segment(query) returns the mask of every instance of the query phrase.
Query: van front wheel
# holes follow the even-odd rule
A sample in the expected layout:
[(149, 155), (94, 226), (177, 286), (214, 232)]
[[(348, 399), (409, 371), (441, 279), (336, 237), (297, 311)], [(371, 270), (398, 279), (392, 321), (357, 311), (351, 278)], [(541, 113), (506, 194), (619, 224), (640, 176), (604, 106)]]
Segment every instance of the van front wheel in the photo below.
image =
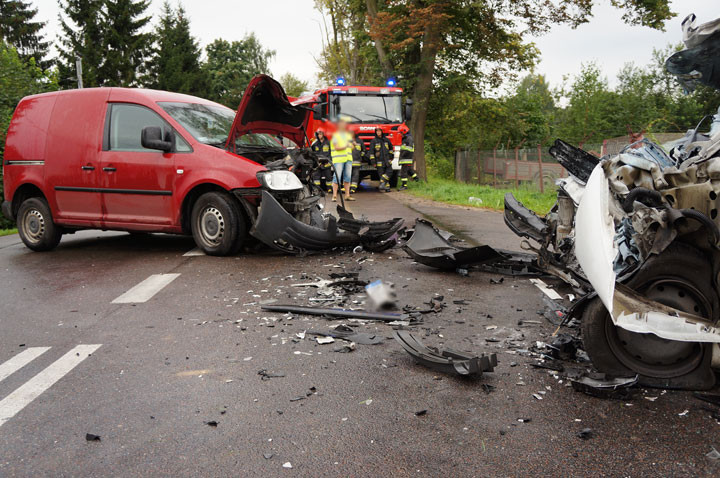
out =
[(48, 251), (53, 249), (59, 244), (62, 235), (62, 231), (60, 227), (54, 224), (49, 206), (44, 199), (35, 197), (25, 200), (20, 206), (17, 217), (17, 223), (19, 235), (26, 246), (32, 250), (37, 251)]
[(191, 217), (191, 224), (193, 236), (197, 246), (209, 255), (221, 256), (236, 254), (242, 246), (246, 235), (246, 226), (241, 213), (237, 204), (228, 194), (217, 192), (208, 192), (199, 197), (193, 206)]

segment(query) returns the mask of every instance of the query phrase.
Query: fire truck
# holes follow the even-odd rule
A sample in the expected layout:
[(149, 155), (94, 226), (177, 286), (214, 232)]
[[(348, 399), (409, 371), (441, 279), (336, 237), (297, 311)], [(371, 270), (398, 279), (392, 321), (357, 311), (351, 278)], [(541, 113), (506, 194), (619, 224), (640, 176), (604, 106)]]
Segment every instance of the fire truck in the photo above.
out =
[[(313, 138), (316, 131), (323, 130), (329, 139), (335, 131), (335, 120), (341, 115), (347, 116), (352, 120), (349, 126), (350, 132), (357, 132), (367, 148), (375, 133), (376, 128), (381, 128), (395, 148), (395, 157), (393, 161), (393, 169), (400, 169), (398, 162), (402, 136), (397, 129), (411, 119), (412, 111), (412, 100), (408, 99), (404, 103), (402, 97), (403, 91), (397, 84), (396, 79), (388, 79), (385, 86), (355, 86), (347, 85), (343, 77), (338, 77), (335, 86), (327, 87), (291, 100), (293, 105), (305, 105), (312, 108), (313, 114), (308, 123), (306, 133), (309, 138)], [(375, 180), (379, 179), (375, 165), (363, 163), (361, 171), (361, 179), (369, 176)]]

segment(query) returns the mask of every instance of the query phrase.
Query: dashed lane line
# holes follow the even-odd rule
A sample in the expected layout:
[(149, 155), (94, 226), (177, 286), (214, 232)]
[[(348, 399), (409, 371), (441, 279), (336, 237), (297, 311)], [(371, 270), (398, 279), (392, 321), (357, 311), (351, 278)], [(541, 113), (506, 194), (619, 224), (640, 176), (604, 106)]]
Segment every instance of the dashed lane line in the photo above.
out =
[(180, 273), (171, 273), (167, 274), (156, 274), (152, 275), (112, 301), (113, 304), (134, 303), (143, 303), (147, 301), (178, 277)]
[(91, 354), (97, 350), (103, 344), (94, 344), (90, 345), (78, 345), (21, 386), (1, 401), (0, 402), (0, 427), (9, 420), (49, 388), (83, 361)]
[(30, 347), (0, 365), (0, 382), (20, 369), (50, 349), (52, 347)]

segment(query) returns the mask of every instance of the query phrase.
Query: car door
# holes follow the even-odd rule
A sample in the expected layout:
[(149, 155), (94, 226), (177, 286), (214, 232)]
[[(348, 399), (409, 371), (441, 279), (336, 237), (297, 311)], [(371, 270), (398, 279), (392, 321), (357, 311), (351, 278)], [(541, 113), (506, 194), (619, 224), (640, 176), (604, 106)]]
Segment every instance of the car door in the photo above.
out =
[(103, 149), (100, 159), (104, 216), (104, 221), (108, 226), (119, 225), (172, 225), (176, 216), (173, 212), (173, 197), (176, 174), (175, 159), (177, 153), (191, 151), (190, 147), (181, 136), (176, 134), (176, 150), (168, 153), (157, 150), (146, 149), (141, 144), (141, 133), (143, 128), (149, 126), (159, 126), (165, 131), (171, 127), (160, 115), (149, 108), (141, 105), (129, 103), (108, 103)]

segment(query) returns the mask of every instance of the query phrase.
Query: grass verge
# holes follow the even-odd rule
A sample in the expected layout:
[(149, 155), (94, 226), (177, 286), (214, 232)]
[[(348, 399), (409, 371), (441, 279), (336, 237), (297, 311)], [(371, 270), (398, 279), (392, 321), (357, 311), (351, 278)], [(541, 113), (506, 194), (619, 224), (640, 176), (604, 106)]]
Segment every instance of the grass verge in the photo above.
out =
[[(557, 194), (554, 190), (541, 193), (535, 190), (527, 188), (511, 189), (498, 189), (488, 186), (460, 183), (446, 179), (430, 178), (428, 182), (410, 183), (408, 191), (412, 195), (441, 202), (466, 206), (470, 206), (502, 211), (504, 207), (504, 195), (508, 192), (512, 192), (520, 202), (530, 209), (541, 215), (546, 214), (555, 203)], [(470, 201), (471, 197), (480, 199)]]
[(17, 233), (17, 229), (0, 229), (0, 237)]

